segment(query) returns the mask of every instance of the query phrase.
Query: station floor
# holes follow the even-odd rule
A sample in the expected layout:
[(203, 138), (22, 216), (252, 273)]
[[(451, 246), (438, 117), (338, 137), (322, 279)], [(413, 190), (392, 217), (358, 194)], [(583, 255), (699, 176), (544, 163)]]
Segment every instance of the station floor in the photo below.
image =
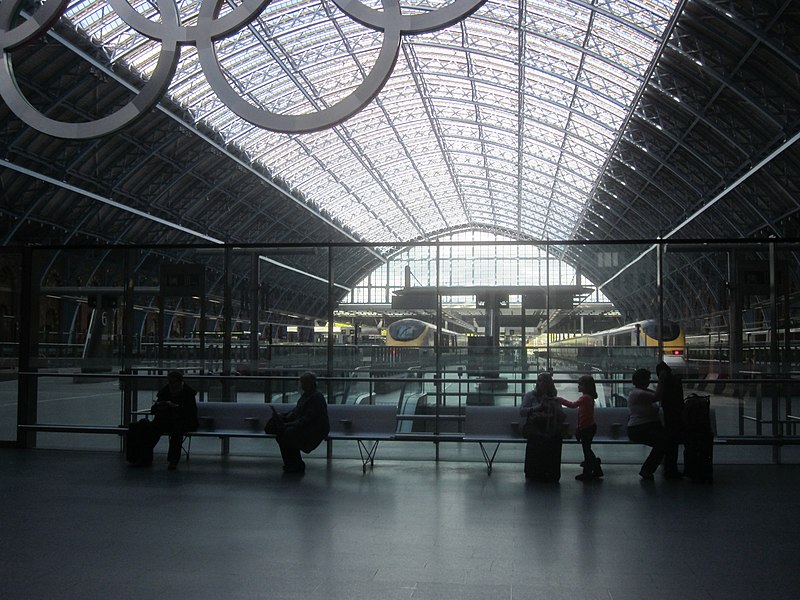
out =
[(564, 464), (560, 484), (525, 483), (520, 463), (499, 463), (490, 476), (479, 463), (383, 460), (363, 474), (359, 460), (310, 458), (305, 475), (283, 475), (278, 458), (198, 455), (169, 472), (162, 454), (150, 468), (130, 468), (117, 452), (66, 450), (21, 450), (0, 448), (0, 597), (11, 599), (175, 598), (180, 599), (426, 600), (565, 599), (647, 600), (652, 599), (795, 599), (800, 591), (800, 521), (797, 517), (800, 465), (716, 465), (713, 485), (668, 481), (641, 482), (634, 464), (607, 464), (605, 481), (587, 484), (574, 481), (577, 465)]

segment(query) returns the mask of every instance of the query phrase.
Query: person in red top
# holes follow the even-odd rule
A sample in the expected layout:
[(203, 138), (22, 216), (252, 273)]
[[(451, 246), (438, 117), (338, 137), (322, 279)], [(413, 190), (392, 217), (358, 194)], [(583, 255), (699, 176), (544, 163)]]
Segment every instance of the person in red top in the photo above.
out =
[(594, 413), (595, 400), (598, 396), (594, 379), (586, 374), (578, 379), (578, 390), (581, 394), (578, 400), (574, 402), (561, 398), (560, 402), (565, 407), (578, 409), (578, 424), (576, 430), (576, 438), (581, 444), (585, 461), (581, 464), (583, 468), (583, 472), (575, 477), (577, 480), (586, 482), (604, 477), (600, 460), (593, 452), (591, 446), (593, 438), (597, 431)]

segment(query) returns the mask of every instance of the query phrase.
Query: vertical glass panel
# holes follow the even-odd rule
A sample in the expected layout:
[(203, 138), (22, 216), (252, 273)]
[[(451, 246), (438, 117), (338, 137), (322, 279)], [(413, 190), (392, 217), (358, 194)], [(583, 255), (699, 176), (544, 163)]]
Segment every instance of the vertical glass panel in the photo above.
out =
[[(689, 370), (686, 386), (692, 392), (709, 396), (714, 407), (718, 434), (728, 436), (773, 436), (796, 435), (797, 400), (798, 328), (799, 313), (789, 291), (797, 284), (792, 281), (794, 271), (790, 266), (795, 258), (791, 250), (776, 243), (772, 249), (769, 244), (728, 245), (671, 243), (665, 254), (665, 306), (682, 315), (686, 334), (686, 358)], [(693, 285), (688, 294), (687, 285)]]
[(12, 441), (16, 439), (19, 357), (19, 334), (21, 291), (21, 256), (15, 253), (3, 252), (0, 255), (0, 441)]

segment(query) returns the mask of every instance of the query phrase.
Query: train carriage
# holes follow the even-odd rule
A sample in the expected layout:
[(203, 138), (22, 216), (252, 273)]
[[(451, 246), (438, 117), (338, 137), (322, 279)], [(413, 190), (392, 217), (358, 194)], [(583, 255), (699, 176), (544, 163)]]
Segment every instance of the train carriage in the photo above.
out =
[[(669, 321), (664, 322), (663, 334), (660, 334), (659, 320), (651, 319), (631, 323), (612, 329), (551, 342), (551, 356), (586, 365), (592, 365), (605, 369), (611, 362), (617, 367), (633, 369), (643, 366), (653, 368), (658, 360), (663, 360), (677, 373), (684, 376), (688, 374), (686, 358), (686, 343), (684, 331), (679, 324)], [(662, 356), (658, 356), (659, 343), (662, 348)]]

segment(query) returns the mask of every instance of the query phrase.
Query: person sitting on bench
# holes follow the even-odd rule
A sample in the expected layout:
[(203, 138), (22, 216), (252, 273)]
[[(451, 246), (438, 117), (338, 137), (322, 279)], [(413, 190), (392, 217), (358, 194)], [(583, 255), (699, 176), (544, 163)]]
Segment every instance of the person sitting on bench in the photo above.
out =
[(632, 378), (633, 388), (628, 397), (629, 418), (627, 431), (630, 441), (644, 444), (651, 447), (651, 451), (641, 467), (639, 474), (643, 480), (654, 480), (654, 474), (665, 454), (667, 443), (667, 439), (659, 415), (659, 407), (654, 391), (649, 388), (651, 373), (648, 369), (640, 368), (635, 371)]
[(273, 405), (273, 417), (270, 421), (276, 420), (278, 424), (272, 424), (284, 463), (283, 470), (289, 473), (301, 473), (305, 471), (305, 464), (301, 457), (300, 452), (309, 453), (319, 446), (329, 433), (330, 428), (325, 397), (317, 388), (317, 376), (311, 372), (307, 372), (300, 376), (300, 385), (303, 392), (295, 407), (287, 413), (279, 413)]
[(154, 415), (153, 424), (154, 437), (153, 446), (157, 444), (161, 436), (165, 434), (169, 436), (168, 463), (169, 470), (175, 470), (180, 459), (184, 432), (195, 431), (198, 426), (196, 396), (197, 392), (184, 382), (182, 373), (178, 371), (170, 371), (167, 376), (168, 384), (157, 393), (156, 401), (150, 411)]

